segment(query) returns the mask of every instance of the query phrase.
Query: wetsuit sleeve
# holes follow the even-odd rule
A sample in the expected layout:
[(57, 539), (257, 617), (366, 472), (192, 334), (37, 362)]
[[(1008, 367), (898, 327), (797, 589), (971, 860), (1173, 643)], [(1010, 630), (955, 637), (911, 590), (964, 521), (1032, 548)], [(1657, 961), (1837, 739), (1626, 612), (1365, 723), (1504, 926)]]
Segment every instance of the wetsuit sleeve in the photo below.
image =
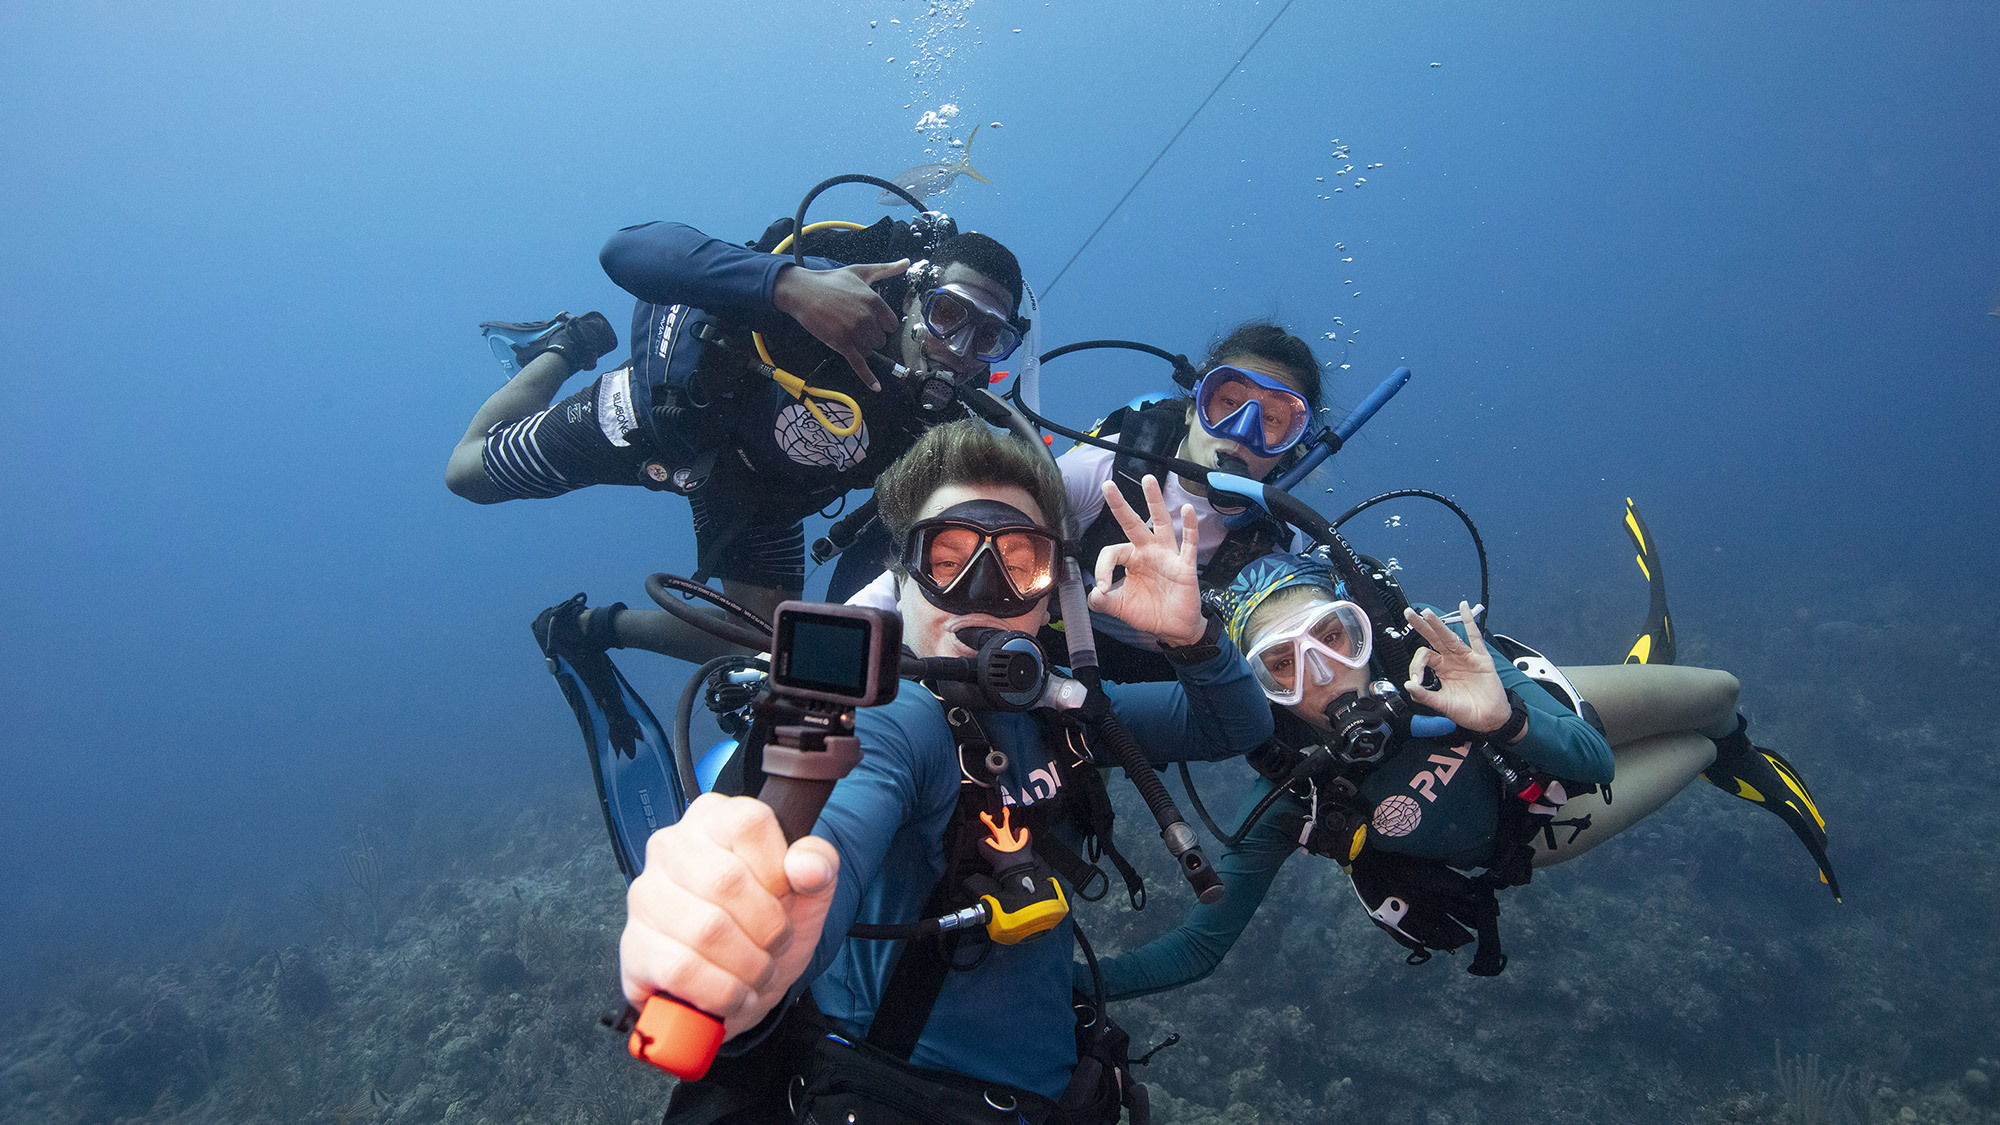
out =
[[(1487, 649), (1504, 687), (1519, 695), (1530, 711), (1527, 733), (1516, 743), (1506, 748), (1509, 753), (1556, 777), (1576, 782), (1607, 783), (1613, 780), (1613, 755), (1604, 737), (1584, 719), (1567, 709), (1489, 644)], [(1456, 623), (1448, 626), (1463, 639), (1465, 630)]]
[[(1226, 891), (1218, 903), (1194, 906), (1176, 928), (1132, 951), (1100, 961), (1107, 1001), (1130, 999), (1198, 982), (1212, 973), (1248, 925), (1284, 861), (1299, 848), (1287, 829), (1304, 810), (1298, 799), (1288, 797), (1277, 800), (1238, 845), (1224, 850), (1214, 863)], [(1260, 777), (1228, 823), (1238, 824), (1270, 790), (1273, 783)], [(1087, 965), (1078, 963), (1075, 976), (1076, 988), (1087, 992), (1092, 988)]]
[(1250, 751), (1270, 737), (1273, 726), (1270, 706), (1240, 653), (1225, 637), (1218, 654), (1206, 661), (1178, 668), (1178, 683), (1106, 684), (1105, 689), (1117, 713), (1153, 762), (1224, 760)]
[(1521, 740), (1506, 749), (1551, 775), (1576, 782), (1605, 784), (1613, 780), (1614, 759), (1607, 741), (1593, 726), (1561, 704), (1550, 693), (1521, 672), (1488, 645), (1504, 686), (1518, 693), (1529, 709), (1529, 727)]
[[(762, 252), (710, 237), (684, 223), (654, 222), (620, 230), (609, 239), (600, 253), (600, 263), (611, 280), (641, 300), (660, 305), (686, 304), (712, 313), (739, 316), (757, 331), (772, 332), (791, 321), (772, 302), (777, 273), (791, 260), (788, 256)], [(822, 258), (807, 258), (810, 269), (835, 269), (841, 264)]]

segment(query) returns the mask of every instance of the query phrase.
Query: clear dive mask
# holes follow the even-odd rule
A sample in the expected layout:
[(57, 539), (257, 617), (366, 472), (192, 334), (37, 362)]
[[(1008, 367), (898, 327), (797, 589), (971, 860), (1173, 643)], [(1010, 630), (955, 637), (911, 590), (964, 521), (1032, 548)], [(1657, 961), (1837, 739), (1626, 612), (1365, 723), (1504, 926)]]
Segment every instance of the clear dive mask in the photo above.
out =
[(1342, 669), (1365, 669), (1372, 654), (1372, 629), (1366, 614), (1352, 601), (1319, 602), (1266, 631), (1245, 654), (1254, 677), (1272, 703), (1294, 705), (1303, 698), (1307, 681), (1322, 685), (1332, 682)]
[(1023, 330), (1014, 318), (993, 307), (964, 286), (949, 283), (934, 287), (924, 295), (922, 307), (923, 320), (930, 333), (946, 345), (953, 355), (963, 358), (969, 355), (989, 363), (1005, 360), (1018, 348), (1023, 338)]
[(1232, 365), (1219, 365), (1203, 376), (1194, 389), (1197, 417), (1205, 433), (1240, 444), (1261, 457), (1275, 457), (1294, 447), (1305, 435), (1313, 414), (1303, 395), (1279, 379)]

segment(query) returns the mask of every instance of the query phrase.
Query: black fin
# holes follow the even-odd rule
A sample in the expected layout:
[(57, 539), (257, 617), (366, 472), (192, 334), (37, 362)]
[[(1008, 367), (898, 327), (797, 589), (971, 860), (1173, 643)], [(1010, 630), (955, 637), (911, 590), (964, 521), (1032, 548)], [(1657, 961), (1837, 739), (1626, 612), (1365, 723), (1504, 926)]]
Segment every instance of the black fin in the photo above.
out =
[(1622, 663), (1657, 664), (1673, 664), (1678, 653), (1667, 605), (1663, 573), (1654, 540), (1632, 500), (1627, 497), (1624, 527), (1636, 550), (1635, 560), (1649, 583), (1650, 603), (1645, 626)]
[(1797, 769), (1776, 751), (1752, 745), (1744, 732), (1748, 721), (1739, 719), (1738, 731), (1717, 741), (1717, 761), (1701, 774), (1705, 780), (1735, 796), (1763, 807), (1785, 822), (1812, 855), (1822, 879), (1838, 902), (1842, 900), (1838, 882), (1827, 855), (1827, 833), (1824, 819)]

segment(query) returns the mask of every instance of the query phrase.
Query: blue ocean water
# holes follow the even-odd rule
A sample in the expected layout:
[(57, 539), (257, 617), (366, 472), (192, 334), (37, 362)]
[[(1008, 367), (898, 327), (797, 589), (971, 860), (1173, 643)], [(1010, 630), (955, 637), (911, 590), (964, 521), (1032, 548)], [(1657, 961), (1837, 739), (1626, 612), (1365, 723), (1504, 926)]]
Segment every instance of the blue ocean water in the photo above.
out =
[[(444, 491), (444, 456), (500, 376), (474, 325), (596, 308), (624, 330), (629, 302), (596, 268), (596, 248), (618, 226), (671, 217), (731, 239), (751, 238), (823, 176), (945, 159), (976, 123), (978, 170), (940, 201), (963, 225), (1002, 237), (1043, 289), (1280, 5), (878, 0), (823, 4), (215, 3), (189, 9), (88, 0), (0, 10), (7, 159), (0, 170), (0, 291), (11, 351), (0, 409), (0, 639), (0, 998), (33, 1000), (66, 974), (168, 952), (233, 915), (281, 935), (301, 881), (328, 877), (356, 826), (402, 810), (510, 808), (587, 788), (567, 716), (526, 631), (535, 611), (576, 591), (638, 603), (644, 573), (693, 566), (684, 504), (626, 488), (481, 509)], [(1046, 343), (1121, 335), (1193, 353), (1237, 320), (1274, 314), (1317, 346), (1336, 402), (1350, 405), (1399, 363), (1416, 378), (1311, 489), (1332, 510), (1392, 486), (1446, 490), (1478, 517), (1494, 556), (1495, 602), (1548, 610), (1580, 587), (1629, 593), (1628, 615), (1572, 625), (1615, 659), (1642, 606), (1618, 516), (1633, 495), (1661, 540), (1686, 631), (1783, 612), (1813, 622), (1894, 617), (1900, 708), (1994, 696), (1993, 663), (1925, 647), (1926, 633), (1996, 617), (2000, 300), (2000, 12), (1979, 3), (1346, 4), (1297, 0), (1046, 298)], [(1154, 364), (1072, 358), (1049, 365), (1043, 401), (1058, 418), (1087, 422), (1162, 380)], [(1473, 572), (1458, 532), (1427, 514), (1375, 541), (1432, 600), (1469, 595)], [(872, 188), (829, 194), (814, 214), (875, 218)], [(1913, 844), (1886, 833), (1842, 838), (1846, 857)], [(1863, 815), (1868, 793), (1827, 795), (1836, 813)], [(1838, 758), (1837, 736), (1794, 756)]]

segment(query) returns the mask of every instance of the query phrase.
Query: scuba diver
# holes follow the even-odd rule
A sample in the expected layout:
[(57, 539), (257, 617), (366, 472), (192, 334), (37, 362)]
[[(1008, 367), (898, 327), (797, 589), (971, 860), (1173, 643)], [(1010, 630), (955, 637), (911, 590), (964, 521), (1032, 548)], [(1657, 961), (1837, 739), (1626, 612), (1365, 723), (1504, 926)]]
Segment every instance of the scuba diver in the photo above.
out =
[[(635, 297), (631, 361), (552, 405), (564, 381), (616, 347), (615, 334), (598, 312), (526, 324), (491, 322), (482, 326), (513, 377), (480, 408), (450, 457), (445, 480), (453, 492), (479, 503), (554, 496), (596, 483), (637, 485), (685, 495), (691, 505), (698, 555), (697, 580), (719, 577), (728, 596), (764, 615), (803, 588), (803, 519), (866, 487), (930, 426), (965, 414), (957, 396), (966, 385), (984, 386), (989, 365), (1013, 354), (1030, 326), (1018, 313), (1024, 291), (1019, 263), (1008, 249), (983, 233), (962, 232), (941, 212), (922, 212), (913, 222), (816, 223), (794, 238), (812, 198), (832, 185), (874, 178), (848, 175), (824, 182), (805, 197), (795, 218), (781, 219), (747, 247), (715, 240), (684, 224), (651, 222), (613, 234), (599, 257), (608, 276)], [(666, 613), (614, 606), (569, 606), (555, 625), (601, 647), (639, 647), (697, 661), (735, 648)]]
[[(1347, 584), (1314, 555), (1275, 554), (1244, 569), (1219, 602), (1276, 714), (1274, 739), (1247, 757), (1262, 776), (1242, 805), (1242, 824), (1215, 865), (1228, 891), (1218, 904), (1197, 906), (1176, 929), (1138, 949), (1100, 962), (1108, 998), (1130, 998), (1192, 983), (1212, 972), (1247, 924), (1285, 859), (1301, 850), (1339, 861), (1371, 919), (1407, 950), (1411, 965), (1478, 941), (1468, 972), (1496, 976), (1508, 962), (1499, 938), (1497, 890), (1527, 883), (1532, 869), (1575, 857), (1655, 811), (1700, 774), (1739, 797), (1746, 794), (1724, 780), (1746, 776), (1812, 803), (1787, 763), (1790, 784), (1771, 775), (1776, 754), (1750, 747), (1734, 709), (1735, 681), (1726, 672), (1637, 665), (1556, 670), (1530, 648), (1503, 636), (1482, 637), (1473, 608), (1462, 604), (1451, 626), (1428, 610), (1407, 618), (1428, 644), (1406, 672), (1372, 663), (1374, 624), (1349, 599)], [(1406, 696), (1443, 717), (1389, 718), (1369, 700), (1389, 698), (1394, 678)], [(1785, 816), (1809, 847), (1837, 897), (1823, 843)], [(1612, 701), (1597, 709), (1584, 686)]]
[[(891, 703), (851, 712), (862, 753), (819, 810), (814, 828), (789, 846), (768, 804), (705, 793), (647, 841), (644, 868), (630, 886), (620, 963), (625, 994), (636, 1008), (669, 996), (719, 1020), (728, 1044), (705, 1076), (675, 1089), (667, 1122), (759, 1122), (779, 1120), (1114, 1122), (1123, 1103), (1144, 1121), (1123, 1034), (1070, 986), (1071, 939), (1090, 954), (1065, 905), (1106, 882), (1083, 855), (1117, 858), (1109, 839), (1109, 803), (1098, 774), (1100, 730), (1124, 730), (1120, 763), (1239, 755), (1270, 737), (1272, 712), (1216, 611), (1201, 606), (1194, 559), (1201, 518), (1184, 508), (1178, 535), (1156, 480), (1146, 479), (1144, 519), (1110, 486), (1103, 500), (1129, 539), (1104, 551), (1126, 575), (1089, 593), (1088, 606), (1158, 638), (1178, 681), (1103, 689), (1122, 723), (1078, 731), (1073, 710), (1001, 705), (961, 682), (905, 681)], [(904, 639), (917, 659), (964, 658), (1006, 636), (1031, 651), (1062, 565), (1064, 597), (1082, 601), (1073, 563), (1059, 557), (1073, 527), (1063, 481), (1045, 448), (967, 420), (934, 427), (876, 481), (880, 517), (901, 550), (893, 565)], [(1036, 904), (994, 909), (1041, 919), (1027, 932), (1004, 933), (962, 920), (1013, 878), (1040, 895)]]
[[(1213, 343), (1199, 368), (1176, 365), (1177, 394), (1147, 397), (1112, 413), (1092, 431), (1130, 447), (1265, 481), (1297, 460), (1322, 405), (1321, 365), (1307, 343), (1271, 321), (1250, 321)], [(1190, 506), (1202, 517), (1198, 560), (1203, 586), (1214, 589), (1225, 587), (1246, 563), (1293, 544), (1292, 529), (1253, 508), (1218, 510), (1203, 483), (1170, 473), (1164, 485), (1170, 508)], [(1084, 567), (1093, 569), (1099, 552), (1122, 537), (1102, 497), (1107, 480), (1134, 502), (1149, 464), (1133, 454), (1080, 443), (1058, 458), (1081, 529), (1079, 552)], [(1168, 679), (1172, 671), (1158, 655), (1154, 640), (1107, 621), (1098, 630), (1098, 650), (1107, 678), (1128, 682)]]
[[(1077, 557), (1086, 573), (1094, 572), (1101, 551), (1124, 540), (1123, 530), (1103, 497), (1109, 482), (1135, 507), (1144, 503), (1140, 480), (1151, 471), (1144, 454), (1165, 455), (1263, 480), (1296, 463), (1322, 403), (1320, 365), (1308, 344), (1271, 321), (1250, 321), (1215, 341), (1198, 369), (1183, 357), (1124, 341), (1095, 341), (1092, 345), (1137, 348), (1172, 360), (1178, 394), (1148, 394), (1106, 416), (1089, 434), (1119, 444), (1120, 450), (1079, 443), (1058, 458), (1071, 507), (1081, 526)], [(1244, 564), (1293, 543), (1293, 531), (1257, 510), (1217, 509), (1202, 482), (1167, 472), (1163, 489), (1170, 512), (1190, 508), (1199, 515), (1198, 569), (1204, 588), (1224, 587)], [(1114, 619), (1095, 622), (1097, 652), (1105, 677), (1120, 682), (1168, 681), (1174, 677), (1172, 666), (1159, 655), (1157, 642)], [(893, 603), (892, 577), (884, 573), (851, 600), (888, 609)], [(1063, 636), (1059, 622), (1042, 633), (1044, 647), (1059, 652)], [(856, 558), (864, 549), (861, 539), (842, 560)], [(1044, 360), (1075, 351), (1073, 345), (1051, 352)], [(837, 580), (829, 595), (839, 599), (845, 592)]]

